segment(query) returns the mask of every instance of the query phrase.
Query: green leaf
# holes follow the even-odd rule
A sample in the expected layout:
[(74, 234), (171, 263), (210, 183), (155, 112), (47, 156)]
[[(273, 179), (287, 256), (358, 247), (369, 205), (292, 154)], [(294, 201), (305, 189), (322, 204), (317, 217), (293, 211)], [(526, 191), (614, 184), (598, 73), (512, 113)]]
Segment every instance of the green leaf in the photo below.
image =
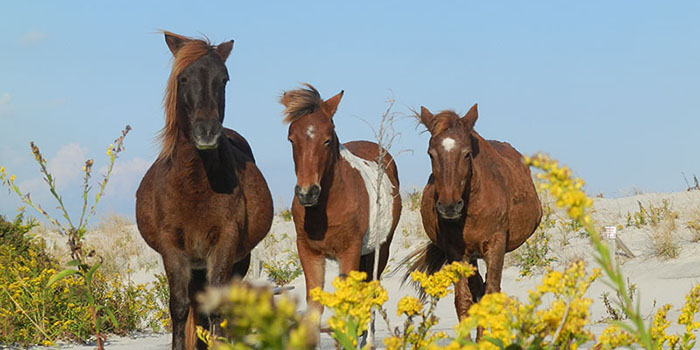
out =
[(352, 338), (357, 339), (358, 337), (357, 331), (358, 329), (358, 323), (351, 319), (352, 320), (347, 320), (347, 324), (348, 336)]
[(349, 350), (354, 350), (355, 348), (351, 339), (345, 334), (340, 331), (334, 330), (332, 334), (332, 338), (334, 338), (341, 345), (342, 349)]
[(58, 281), (68, 276), (75, 274), (79, 272), (78, 270), (70, 269), (64, 269), (53, 276), (51, 277), (46, 286), (47, 287), (49, 287)]
[(72, 266), (74, 267), (80, 265), (80, 261), (77, 259), (75, 259), (70, 261), (65, 265), (68, 266)]
[(499, 339), (491, 337), (486, 336), (482, 336), (482, 339), (487, 341), (497, 346), (498, 348), (503, 349), (504, 349), (504, 347), (503, 342)]
[(98, 264), (93, 265), (90, 269), (85, 276), (86, 284), (88, 287), (91, 283), (92, 278), (97, 269), (101, 266), (101, 263), (96, 263)]
[(114, 314), (110, 308), (108, 307), (107, 306), (104, 310), (107, 314), (107, 315), (112, 322), (112, 323), (115, 328), (118, 328), (118, 323)]

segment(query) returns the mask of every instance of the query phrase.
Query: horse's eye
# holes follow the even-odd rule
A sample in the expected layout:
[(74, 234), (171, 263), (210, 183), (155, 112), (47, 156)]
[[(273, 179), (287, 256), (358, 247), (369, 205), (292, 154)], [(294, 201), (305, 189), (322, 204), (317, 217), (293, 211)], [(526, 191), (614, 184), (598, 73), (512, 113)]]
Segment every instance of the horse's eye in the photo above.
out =
[(179, 83), (183, 84), (187, 82), (187, 78), (185, 77), (180, 77), (179, 79)]
[(288, 140), (292, 145), (294, 143), (292, 139), (290, 138), (288, 138)]
[(222, 82), (225, 86), (229, 80), (228, 76), (227, 78), (224, 78)]
[(323, 142), (324, 146), (327, 146), (325, 147), (329, 146), (330, 142), (330, 139), (327, 140)]
[(464, 159), (467, 159), (471, 157), (471, 152), (466, 152), (464, 157), (466, 158)]

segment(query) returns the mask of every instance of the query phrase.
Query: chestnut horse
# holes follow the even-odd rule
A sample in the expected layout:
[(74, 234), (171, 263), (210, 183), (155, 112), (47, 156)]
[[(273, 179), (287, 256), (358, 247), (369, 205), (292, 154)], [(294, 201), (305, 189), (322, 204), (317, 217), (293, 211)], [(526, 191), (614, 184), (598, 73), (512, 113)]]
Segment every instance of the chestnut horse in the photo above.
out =
[(467, 261), (476, 267), (477, 258), (485, 259), (487, 267), (485, 286), (478, 272), (467, 280), (461, 279), (455, 287), (455, 307), (460, 320), (466, 317), (469, 307), (485, 293), (500, 292), (502, 271), (505, 253), (514, 250), (526, 241), (538, 227), (542, 215), (541, 206), (529, 169), (522, 163), (522, 155), (507, 143), (484, 139), (473, 129), (478, 116), (476, 103), (462, 119), (453, 111), (444, 111), (435, 115), (423, 107), (417, 116), (431, 135), (428, 150), (432, 166), (432, 172), (423, 191), (421, 212), (424, 229), (432, 242), (409, 256), (408, 260), (413, 262), (405, 278), (409, 277), (411, 271), (418, 270), (433, 274), (449, 261)]
[[(322, 313), (322, 305), (309, 299), (309, 291), (316, 287), (324, 288), (325, 258), (337, 259), (341, 276), (355, 270), (366, 272), (369, 279), (373, 278), (375, 240), (382, 242), (380, 247), (377, 276), (381, 275), (387, 263), (390, 244), (401, 213), (401, 200), (399, 194), (399, 182), (396, 165), (388, 152), (383, 152), (383, 167), (379, 166), (380, 147), (375, 143), (366, 141), (355, 141), (341, 144), (335, 131), (333, 117), (343, 95), (342, 91), (324, 102), (315, 88), (307, 84), (305, 88), (289, 91), (282, 96), (281, 102), (285, 107), (285, 122), (289, 124), (288, 138), (292, 145), (297, 180), (292, 208), (292, 214), (297, 234), (297, 249), (305, 275), (307, 304)], [(382, 182), (377, 193), (377, 181)], [(381, 209), (377, 214), (377, 205)]]
[[(206, 41), (164, 32), (167, 45), (174, 56), (173, 67), (164, 97), (166, 124), (161, 134), (162, 148), (160, 155), (145, 175), (136, 194), (136, 218), (139, 231), (147, 243), (162, 256), (170, 290), (170, 311), (172, 322), (172, 349), (190, 349), (194, 344), (194, 323), (209, 328), (209, 318), (199, 313), (194, 296), (207, 285), (219, 286), (228, 283), (235, 275), (244, 276), (248, 269), (251, 250), (268, 234), (273, 216), (272, 198), (266, 182), (256, 165), (250, 147), (245, 139), (234, 131), (223, 127), (225, 90), (228, 75), (225, 62), (233, 46), (233, 40), (214, 46)], [(212, 315), (211, 325), (219, 325), (216, 315)], [(203, 342), (197, 342), (197, 348), (207, 349)]]

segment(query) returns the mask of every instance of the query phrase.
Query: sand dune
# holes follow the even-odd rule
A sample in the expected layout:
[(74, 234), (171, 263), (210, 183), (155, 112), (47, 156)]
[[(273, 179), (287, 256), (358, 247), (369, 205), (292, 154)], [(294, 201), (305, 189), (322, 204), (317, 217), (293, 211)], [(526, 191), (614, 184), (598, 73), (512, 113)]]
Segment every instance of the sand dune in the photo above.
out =
[[(693, 285), (700, 283), (700, 243), (692, 242), (692, 233), (685, 224), (700, 208), (700, 191), (672, 193), (650, 193), (615, 199), (599, 198), (594, 201), (594, 218), (598, 227), (609, 225), (622, 226), (617, 235), (634, 254), (634, 258), (617, 256), (629, 281), (637, 285), (643, 315), (651, 314), (657, 307), (667, 303), (675, 305), (669, 313), (669, 319), (675, 320), (684, 301), (684, 297)], [(665, 199), (668, 203), (669, 208), (678, 213), (675, 223), (674, 239), (680, 246), (679, 256), (674, 259), (663, 259), (655, 256), (650, 238), (652, 228), (648, 225), (640, 227), (627, 227), (626, 215), (639, 211), (638, 201), (647, 208), (651, 206), (660, 207)], [(588, 238), (574, 233), (568, 233), (568, 243), (564, 244), (562, 231), (556, 227), (549, 230), (551, 254), (555, 259), (550, 268), (562, 270), (569, 262), (579, 259), (586, 260), (589, 269), (595, 266)], [(408, 253), (422, 245), (427, 240), (421, 226), (419, 212), (404, 204), (404, 210), (392, 244), (392, 252), (389, 270)], [(295, 251), (295, 233), (292, 222), (277, 216), (274, 221), (271, 232), (277, 242), (258, 245), (253, 256), (259, 261), (276, 256), (288, 249)], [(138, 334), (129, 338), (111, 337), (108, 344), (109, 349), (169, 349), (170, 334)], [(519, 267), (510, 265), (503, 273), (502, 291), (521, 300), (527, 297), (527, 291), (539, 283), (544, 271), (540, 271), (533, 277), (519, 278)], [(599, 279), (590, 288), (587, 296), (593, 299), (591, 330), (598, 335), (606, 325), (597, 321), (608, 317), (600, 297), (603, 293), (611, 290)], [(383, 277), (382, 283), (389, 293), (389, 300), (386, 304), (393, 325), (399, 325), (400, 321), (395, 313), (396, 303), (403, 295), (414, 293), (410, 288), (399, 286), (400, 275)], [(451, 332), (457, 321), (451, 294), (439, 303), (437, 313), (441, 320), (436, 329)], [(138, 271), (136, 281), (145, 282), (162, 268), (156, 254), (142, 245), (142, 254), (157, 263), (156, 269)], [(300, 311), (305, 308), (304, 296), (305, 292), (303, 277), (299, 277), (290, 284), (295, 288), (288, 293), (298, 298)], [(337, 264), (331, 261), (327, 264), (326, 279), (326, 288), (330, 288), (330, 281), (337, 276)], [(259, 283), (268, 283), (264, 275), (258, 275), (259, 270), (254, 263), (247, 279)], [(321, 349), (334, 349), (333, 343), (329, 336), (323, 334)], [(385, 324), (377, 323), (378, 339), (388, 335)], [(91, 349), (91, 346), (64, 345), (64, 349)], [(129, 233), (139, 239), (135, 226), (130, 226)], [(672, 326), (670, 331), (679, 331), (678, 326)], [(327, 310), (322, 318), (326, 319), (330, 316)]]

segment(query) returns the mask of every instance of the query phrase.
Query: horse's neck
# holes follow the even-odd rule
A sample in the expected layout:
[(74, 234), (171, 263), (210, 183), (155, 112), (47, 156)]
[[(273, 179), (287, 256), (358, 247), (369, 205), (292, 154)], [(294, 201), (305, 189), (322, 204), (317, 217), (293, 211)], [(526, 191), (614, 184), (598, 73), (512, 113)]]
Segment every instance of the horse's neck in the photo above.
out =
[(192, 186), (199, 187), (194, 190), (204, 190), (207, 186), (217, 193), (231, 193), (238, 184), (234, 163), (235, 159), (231, 145), (226, 140), (223, 134), (217, 149), (209, 151), (203, 152), (198, 151), (190, 141), (182, 141), (177, 144), (175, 150), (174, 168), (179, 176), (183, 176)]
[(333, 201), (343, 201), (345, 196), (344, 196), (346, 184), (343, 176), (347, 176), (346, 172), (349, 167), (349, 163), (340, 155), (340, 147), (344, 147), (340, 144), (338, 149), (330, 159), (332, 163), (324, 174), (321, 185), (322, 189), (327, 189), (326, 195), (326, 199), (328, 202)]
[[(470, 138), (474, 141), (472, 147), (472, 157), (468, 185), (469, 197), (473, 198), (479, 195), (482, 190), (482, 179), (489, 174), (489, 165), (486, 160), (489, 156), (487, 155), (489, 151), (485, 140), (480, 135), (473, 131)], [(476, 155), (474, 150), (476, 145)]]

